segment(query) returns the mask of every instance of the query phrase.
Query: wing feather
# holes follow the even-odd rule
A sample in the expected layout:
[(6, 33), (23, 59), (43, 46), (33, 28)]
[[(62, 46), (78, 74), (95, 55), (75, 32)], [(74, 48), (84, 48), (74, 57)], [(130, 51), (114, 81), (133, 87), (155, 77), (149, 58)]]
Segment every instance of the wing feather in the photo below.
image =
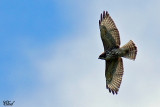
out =
[(101, 34), (101, 38), (104, 46), (104, 50), (106, 50), (110, 49), (114, 47), (119, 47), (120, 45), (120, 39), (119, 32), (114, 22), (106, 10), (106, 13), (104, 10), (103, 14), (101, 14), (99, 22), (99, 25)]
[(110, 90), (110, 92), (114, 93), (112, 94), (116, 93), (117, 94), (119, 90), (122, 80), (124, 70), (123, 69), (123, 62), (122, 58), (118, 58), (118, 59), (110, 61), (107, 61), (106, 64), (106, 69), (105, 73), (106, 79), (106, 88)]

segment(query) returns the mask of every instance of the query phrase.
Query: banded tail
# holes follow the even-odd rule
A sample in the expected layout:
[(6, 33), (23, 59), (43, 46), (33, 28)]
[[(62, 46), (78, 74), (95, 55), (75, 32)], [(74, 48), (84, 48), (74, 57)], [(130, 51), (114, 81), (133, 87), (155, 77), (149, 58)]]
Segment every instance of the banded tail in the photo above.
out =
[(131, 39), (129, 42), (122, 47), (121, 48), (125, 53), (123, 57), (133, 60), (135, 60), (137, 53), (137, 48), (133, 41)]

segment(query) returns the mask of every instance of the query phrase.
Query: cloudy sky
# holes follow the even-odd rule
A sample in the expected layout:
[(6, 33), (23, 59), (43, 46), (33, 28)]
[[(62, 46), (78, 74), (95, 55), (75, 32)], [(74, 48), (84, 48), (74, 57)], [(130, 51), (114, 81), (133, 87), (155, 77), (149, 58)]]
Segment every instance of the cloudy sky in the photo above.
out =
[[(3, 106), (3, 101), (8, 100), (15, 101), (13, 107), (156, 107), (160, 106), (160, 86), (158, 82), (160, 81), (160, 71), (159, 69), (160, 59), (159, 55), (160, 51), (160, 32), (159, 28), (160, 24), (160, 0), (120, 0), (122, 1), (114, 0), (62, 0), (1, 0), (0, 3), (0, 106)], [(133, 40), (138, 48), (138, 52), (136, 60), (134, 61), (126, 59), (123, 60), (124, 66), (124, 74), (121, 86), (118, 95), (111, 95), (105, 87), (104, 65), (104, 61), (98, 59), (99, 54), (103, 53), (103, 48), (100, 36), (98, 22), (100, 15), (104, 10), (107, 10), (115, 22), (120, 32), (121, 40), (121, 46), (128, 42), (129, 40)]]

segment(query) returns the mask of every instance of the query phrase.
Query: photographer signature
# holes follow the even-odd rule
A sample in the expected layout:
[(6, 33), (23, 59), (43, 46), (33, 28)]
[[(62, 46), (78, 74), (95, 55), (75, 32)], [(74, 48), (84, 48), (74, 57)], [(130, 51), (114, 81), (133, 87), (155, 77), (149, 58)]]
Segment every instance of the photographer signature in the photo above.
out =
[(3, 105), (6, 106), (12, 106), (15, 101), (13, 101), (5, 100), (7, 101), (3, 101)]

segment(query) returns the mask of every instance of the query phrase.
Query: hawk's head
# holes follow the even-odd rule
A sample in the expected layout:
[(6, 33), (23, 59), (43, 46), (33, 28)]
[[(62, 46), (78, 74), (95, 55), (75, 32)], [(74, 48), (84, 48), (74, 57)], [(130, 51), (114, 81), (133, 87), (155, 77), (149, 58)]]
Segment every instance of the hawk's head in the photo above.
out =
[(100, 55), (98, 59), (107, 60), (118, 58), (118, 54), (116, 49), (112, 49), (114, 50), (104, 52)]
[(106, 52), (104, 52), (99, 56), (98, 60), (99, 59), (105, 60), (106, 56)]

